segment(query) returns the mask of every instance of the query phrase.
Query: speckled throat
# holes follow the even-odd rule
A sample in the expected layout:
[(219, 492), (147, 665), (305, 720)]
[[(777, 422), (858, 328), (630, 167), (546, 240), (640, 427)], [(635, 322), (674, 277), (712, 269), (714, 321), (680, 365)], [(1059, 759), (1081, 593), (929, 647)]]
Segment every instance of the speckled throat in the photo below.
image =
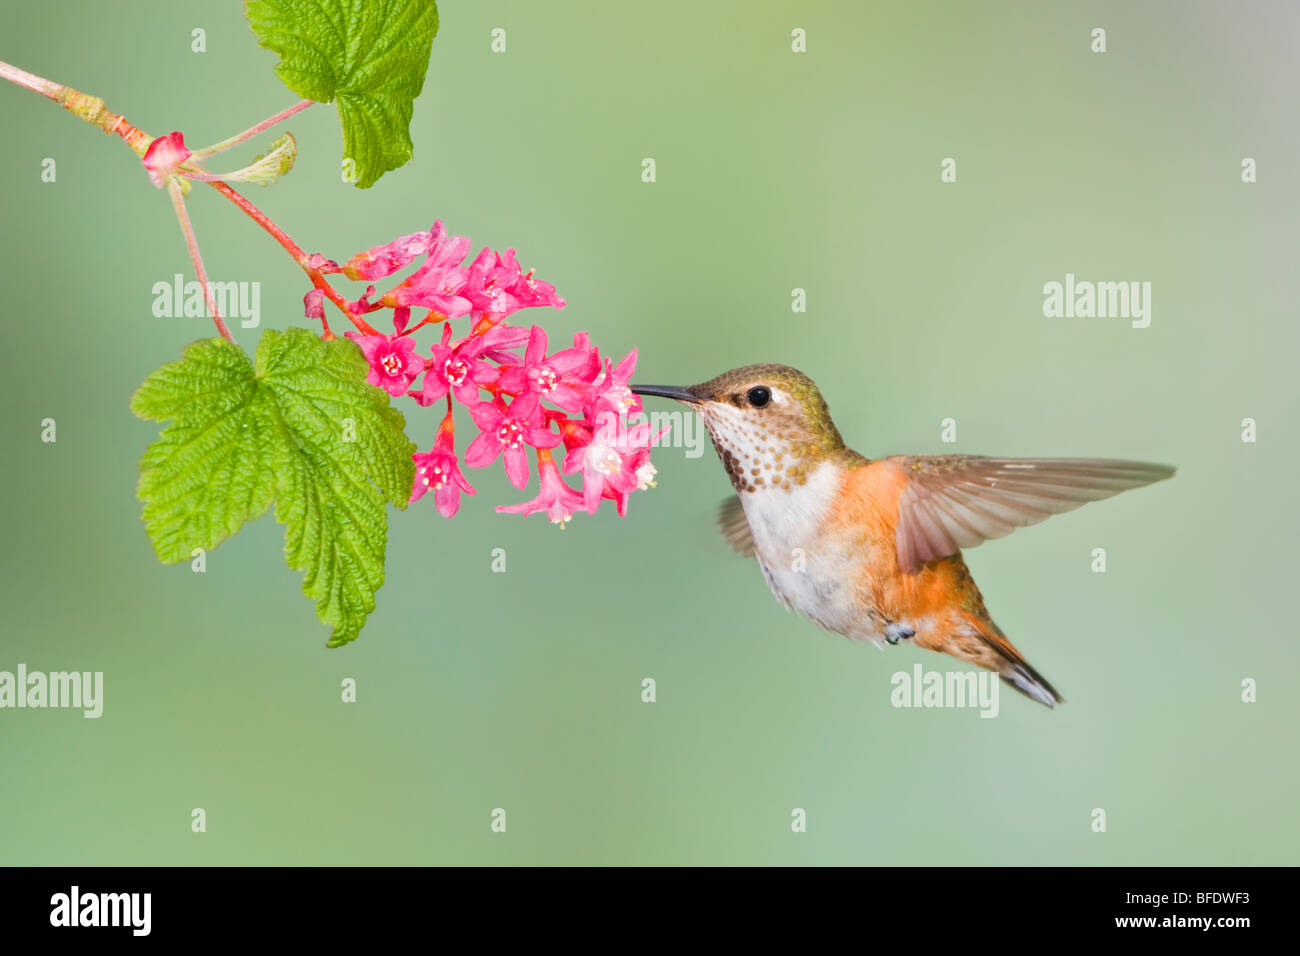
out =
[(763, 489), (789, 490), (806, 482), (810, 472), (829, 457), (844, 450), (844, 443), (827, 416), (828, 431), (811, 431), (804, 420), (775, 409), (755, 410), (723, 401), (712, 401), (698, 406), (698, 411), (707, 428), (716, 451), (736, 491), (742, 493)]
[(691, 404), (700, 415), (733, 485), (740, 495), (761, 490), (789, 490), (807, 483), (810, 472), (827, 460), (840, 460), (849, 468), (866, 460), (847, 449), (814, 382), (798, 369), (778, 364), (756, 364), (733, 369), (701, 384), (687, 387), (655, 386), (631, 386), (634, 392), (673, 398)]

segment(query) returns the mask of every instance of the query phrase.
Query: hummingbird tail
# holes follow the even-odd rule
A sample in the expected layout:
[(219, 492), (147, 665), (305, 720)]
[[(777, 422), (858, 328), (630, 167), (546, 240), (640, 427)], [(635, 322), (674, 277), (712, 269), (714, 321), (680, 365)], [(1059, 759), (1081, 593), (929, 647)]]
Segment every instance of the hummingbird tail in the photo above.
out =
[(993, 664), (983, 664), (999, 674), (1003, 682), (1025, 695), (1053, 709), (1058, 703), (1064, 703), (1064, 699), (1048, 681), (1030, 664), (993, 621), (985, 615), (971, 619), (977, 630), (994, 653), (995, 660)]
[(1002, 681), (1029, 697), (1051, 708), (1065, 701), (1050, 683), (1025, 661), (1008, 662), (1008, 668), (1000, 672)]

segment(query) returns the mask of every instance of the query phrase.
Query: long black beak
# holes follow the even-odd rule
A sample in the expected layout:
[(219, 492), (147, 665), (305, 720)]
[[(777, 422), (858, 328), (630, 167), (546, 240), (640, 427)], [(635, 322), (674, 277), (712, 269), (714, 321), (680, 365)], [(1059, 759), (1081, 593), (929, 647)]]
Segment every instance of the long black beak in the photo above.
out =
[(681, 387), (650, 385), (631, 385), (629, 389), (636, 394), (669, 398), (692, 404), (697, 404), (701, 401), (690, 388)]

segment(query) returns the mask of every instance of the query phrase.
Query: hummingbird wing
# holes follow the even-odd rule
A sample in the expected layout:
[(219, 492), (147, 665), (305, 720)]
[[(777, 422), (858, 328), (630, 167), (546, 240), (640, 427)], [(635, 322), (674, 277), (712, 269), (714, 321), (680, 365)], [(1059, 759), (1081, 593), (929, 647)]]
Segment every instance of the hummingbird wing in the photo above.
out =
[(733, 495), (722, 503), (718, 516), (718, 524), (724, 538), (733, 550), (744, 557), (755, 557), (755, 547), (748, 521), (739, 496)]
[(1053, 514), (1070, 511), (1086, 503), (1171, 477), (1176, 469), (1164, 465), (1130, 461), (1098, 459), (1016, 459), (975, 456), (945, 455), (941, 456), (892, 456), (883, 460), (899, 468), (906, 480), (898, 499), (899, 512), (896, 539), (899, 566), (905, 573), (916, 574), (924, 563), (1006, 535), (1018, 527), (1034, 524)]

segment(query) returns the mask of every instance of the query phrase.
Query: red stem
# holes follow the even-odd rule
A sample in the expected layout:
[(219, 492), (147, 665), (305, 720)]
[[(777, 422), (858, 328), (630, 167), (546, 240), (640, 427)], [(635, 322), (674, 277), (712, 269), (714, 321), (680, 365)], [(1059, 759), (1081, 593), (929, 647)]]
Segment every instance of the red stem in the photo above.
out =
[(61, 92), (65, 89), (62, 85), (30, 73), (8, 63), (0, 62), (0, 77), (55, 101), (59, 100)]
[(403, 336), (412, 334), (413, 332), (427, 324), (443, 322), (447, 320), (446, 316), (434, 310), (430, 310), (428, 314), (418, 323), (405, 329), (401, 334)]
[[(0, 80), (6, 80), (57, 102), (71, 113), (111, 134), (119, 136), (142, 158), (153, 139), (121, 116), (108, 110), (103, 100), (30, 73), (0, 60)], [(277, 226), (250, 202), (223, 182), (209, 182), (212, 186), (237, 205), (275, 238), (294, 258), (319, 289), (365, 334), (379, 334), (376, 330), (349, 310), (346, 301), (324, 279), (320, 271), (310, 267), (306, 254)], [(234, 338), (216, 308), (179, 182), (173, 178), (167, 185), (199, 281), (203, 287), (206, 304), (220, 333), (234, 344)], [(294, 115), (312, 104), (311, 100), (303, 100), (233, 137), (193, 155), (200, 157), (229, 148)], [(327, 321), (322, 317), (325, 339), (334, 337)], [(207, 175), (200, 168), (198, 178)]]
[(196, 237), (184, 201), (180, 186), (177, 180), (173, 179), (167, 185), (167, 190), (174, 206), (198, 280), (203, 290), (206, 305), (220, 334), (234, 345), (235, 339), (218, 311), (201, 256)]
[(346, 300), (332, 287), (319, 270), (310, 266), (309, 257), (287, 234), (244, 196), (224, 182), (210, 182), (209, 185), (235, 204), (275, 239), (294, 259), (307, 275), (315, 288), (320, 289), (329, 300), (336, 305), (358, 330), (367, 335), (376, 335), (380, 333), (348, 308)]
[(229, 149), (257, 135), (267, 129), (285, 120), (312, 105), (314, 101), (305, 99), (238, 134), (211, 146), (193, 151), (192, 156), (197, 159), (201, 159)]
[(101, 128), (104, 132), (121, 136), (137, 154), (142, 156), (152, 138), (126, 121), (120, 114), (113, 113), (107, 109), (102, 99), (88, 95), (69, 87), (30, 73), (0, 60), (0, 79), (7, 80), (59, 103), (64, 108), (86, 121)]

